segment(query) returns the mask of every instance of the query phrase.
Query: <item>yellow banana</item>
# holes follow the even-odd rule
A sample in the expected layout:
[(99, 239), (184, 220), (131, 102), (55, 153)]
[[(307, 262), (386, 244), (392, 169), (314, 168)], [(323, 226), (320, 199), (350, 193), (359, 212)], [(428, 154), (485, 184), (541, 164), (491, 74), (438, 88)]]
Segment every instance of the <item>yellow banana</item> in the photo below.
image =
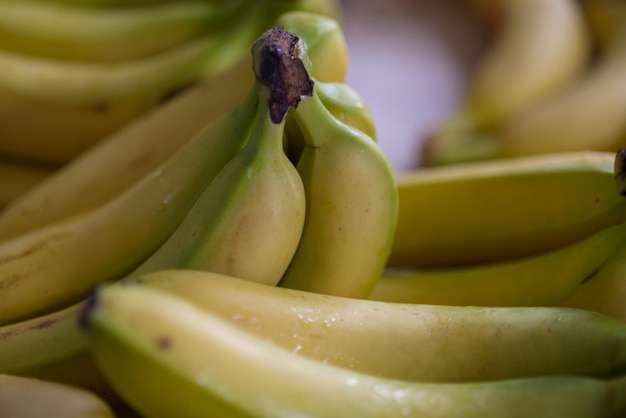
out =
[(560, 90), (575, 80), (588, 62), (591, 42), (588, 29), (576, 0), (495, 0), (495, 5), (503, 8), (504, 24), (494, 42), (480, 60), (469, 81), (465, 99), (459, 110), (440, 126), (426, 142), (422, 155), (424, 163), (432, 165), (483, 158), (495, 152), (491, 142), (483, 143), (482, 131), (498, 125), (513, 115), (530, 108), (538, 102)]
[[(158, 107), (117, 132), (109, 136), (67, 164), (52, 177), (16, 201), (0, 215), (0, 237), (5, 239), (98, 206), (117, 195), (163, 161), (205, 125), (242, 101), (252, 84), (254, 76), (250, 68), (250, 60), (247, 56), (228, 71), (205, 80), (173, 100)], [(314, 66), (312, 73), (314, 77), (319, 74), (325, 78), (343, 76), (346, 70), (335, 64), (346, 60), (347, 49), (340, 26), (332, 18), (314, 13), (290, 12), (279, 16), (280, 23), (287, 26), (304, 41)], [(346, 85), (330, 83), (319, 86), (323, 102), (339, 117), (344, 117), (347, 123), (361, 128), (366, 132), (373, 131), (373, 121), (362, 99)], [(336, 58), (333, 62), (318, 61), (318, 57), (332, 56)], [(338, 82), (343, 80), (335, 79), (331, 82)]]
[(103, 206), (58, 223), (54, 223), (0, 243), (0, 324), (6, 324), (56, 310), (83, 297), (98, 282), (118, 279), (138, 266), (167, 239), (180, 223), (211, 180), (222, 168), (246, 143), (256, 106), (256, 91), (252, 89), (251, 94), (242, 104), (201, 131), (168, 160), (142, 178), (139, 182)]
[(5, 161), (0, 161), (0, 216), (2, 216), (7, 206), (53, 175), (54, 170), (50, 168), (42, 166), (23, 164), (17, 162)]
[(626, 222), (620, 225), (606, 228), (579, 242), (547, 252), (522, 258), (476, 265), (427, 269), (413, 269), (387, 270), (368, 298), (375, 300), (394, 302), (451, 305), (499, 306), (550, 306), (573, 294), (579, 285), (595, 275), (622, 245), (626, 244)]
[(388, 266), (438, 267), (482, 263), (531, 255), (568, 245), (609, 226), (621, 223), (626, 219), (626, 200), (617, 192), (614, 181), (615, 154), (606, 152), (574, 152), (450, 166), (419, 169), (398, 175), (399, 209), (398, 226)]
[(283, 150), (284, 127), (286, 114), (301, 98), (312, 94), (312, 83), (297, 55), (302, 47), (300, 40), (288, 31), (273, 27), (260, 37), (253, 46), (253, 66), (259, 87), (258, 107), (248, 143), (219, 173), (206, 188), (177, 229), (133, 274), (137, 274), (168, 268), (186, 268), (212, 271), (273, 285), (277, 284), (293, 256), (301, 236), (305, 214), (305, 194), (301, 178)]
[(294, 119), (302, 131), (305, 146), (297, 162), (297, 168), (303, 180), (307, 201), (305, 222), (298, 248), (280, 282), (280, 286), (342, 296), (366, 297), (378, 279), (389, 255), (397, 220), (398, 202), (397, 191), (393, 172), (387, 159), (374, 140), (362, 132), (341, 122), (332, 115), (315, 92), (311, 97), (304, 98), (293, 111)]
[[(293, 353), (265, 339), (243, 330), (214, 314), (199, 309), (186, 300), (155, 289), (128, 286), (102, 289), (85, 313), (85, 329), (90, 350), (111, 384), (129, 404), (146, 417), (280, 417), (295, 416), (320, 417), (377, 417), (504, 418), (529, 416), (552, 418), (559, 415), (571, 418), (618, 416), (626, 411), (626, 377), (610, 380), (564, 375), (458, 383), (414, 382), (384, 378), (338, 367)], [(405, 356), (419, 362), (420, 356), (414, 351), (403, 355), (392, 349), (386, 352), (387, 359)], [(484, 348), (498, 340), (491, 329), (491, 337), (480, 339)], [(444, 348), (466, 349), (456, 341)], [(376, 333), (368, 335), (370, 343), (381, 339)], [(547, 314), (557, 323), (558, 309)], [(571, 348), (581, 345), (580, 338), (578, 334)], [(395, 344), (412, 334), (405, 331)], [(439, 351), (438, 357), (443, 360), (447, 356)], [(323, 333), (316, 340), (323, 341)]]
[(104, 62), (130, 60), (160, 52), (208, 32), (217, 32), (232, 21), (244, 6), (242, 1), (221, 2), (191, 1), (158, 3), (147, 5), (131, 5), (102, 7), (98, 8), (73, 4), (15, 0), (5, 0), (0, 3), (0, 49), (28, 55), (67, 60)]
[(88, 391), (57, 383), (47, 381), (4, 374), (0, 374), (0, 410), (3, 418), (115, 418), (115, 415), (105, 401)]
[[(363, 373), (404, 380), (437, 382), (450, 381), (459, 382), (547, 375), (570, 374), (593, 376), (611, 376), (622, 371), (626, 362), (626, 326), (611, 318), (584, 310), (557, 308), (496, 307), (492, 308), (391, 303), (326, 295), (265, 285), (208, 272), (184, 270), (165, 270), (125, 279), (120, 285), (154, 288), (185, 299), (204, 311), (218, 315), (244, 329), (300, 355)], [(577, 344), (581, 335), (585, 335), (585, 345)]]

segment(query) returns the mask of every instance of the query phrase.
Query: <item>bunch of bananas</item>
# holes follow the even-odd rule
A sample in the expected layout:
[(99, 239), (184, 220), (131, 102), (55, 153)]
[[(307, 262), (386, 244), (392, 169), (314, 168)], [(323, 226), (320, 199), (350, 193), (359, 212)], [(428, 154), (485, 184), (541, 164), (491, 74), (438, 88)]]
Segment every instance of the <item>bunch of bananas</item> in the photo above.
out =
[[(267, 0), (254, 7), (236, 1), (227, 7), (260, 16), (263, 6), (275, 10), (226, 73), (207, 78), (99, 140), (58, 169), (38, 172), (27, 191), (9, 201), (0, 214), (0, 414), (3, 418), (58, 417), (365, 417), (501, 418), (514, 417), (612, 418), (626, 415), (626, 257), (626, 151), (578, 151), (424, 168), (396, 175), (376, 141), (375, 123), (363, 98), (346, 83), (347, 46), (332, 2)], [(81, 48), (41, 48), (43, 28), (0, 46), (67, 61)], [(62, 7), (146, 9), (191, 3), (66, 0)], [(485, 120), (522, 105), (532, 94), (532, 79), (517, 98), (483, 113)], [(567, 17), (574, 28), (578, 21), (568, 1), (532, 2)], [(547, 85), (580, 67), (585, 48), (572, 48), (569, 61)], [(197, 6), (223, 10), (227, 2), (205, 1)], [(477, 2), (478, 8), (490, 14), (492, 2)], [(37, 0), (24, 8), (62, 3)], [(509, 1), (529, 20), (522, 2)], [(59, 31), (49, 42), (62, 42)], [(219, 49), (230, 48), (222, 38)]]
[(464, 101), (456, 113), (441, 123), (425, 141), (421, 156), (424, 165), (437, 165), (479, 160), (587, 150), (612, 152), (626, 144), (626, 4), (621, 0), (468, 0), (468, 5), (490, 25), (491, 37), (469, 79)]

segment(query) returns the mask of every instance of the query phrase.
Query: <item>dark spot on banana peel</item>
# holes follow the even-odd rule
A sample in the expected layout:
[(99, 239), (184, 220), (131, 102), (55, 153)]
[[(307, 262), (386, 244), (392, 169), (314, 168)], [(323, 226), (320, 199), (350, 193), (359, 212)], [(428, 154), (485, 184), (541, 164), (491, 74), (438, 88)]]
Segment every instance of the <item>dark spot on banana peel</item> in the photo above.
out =
[(157, 337), (156, 344), (158, 348), (163, 350), (168, 349), (172, 346), (172, 341), (169, 337), (165, 336)]
[(279, 123), (283, 121), (290, 107), (296, 107), (302, 97), (313, 95), (313, 87), (314, 83), (307, 72), (304, 64), (300, 58), (302, 44), (297, 36), (284, 29), (274, 26), (259, 37), (252, 47), (254, 73), (258, 81), (269, 88), (269, 95), (268, 99), (270, 110), (270, 116), (273, 123)]
[(601, 265), (600, 265), (590, 273), (583, 278), (579, 284), (579, 285), (583, 285), (590, 281), (596, 274), (600, 271)]
[(192, 81), (174, 88), (162, 95), (157, 102), (157, 106), (163, 104), (171, 100), (190, 88), (199, 83), (199, 80), (192, 80)]
[(111, 107), (111, 104), (105, 101), (100, 101), (102, 102), (96, 102), (89, 106), (90, 109), (96, 113), (104, 113), (108, 111)]
[(620, 148), (616, 153), (614, 165), (614, 177), (616, 186), (618, 193), (622, 196), (626, 196), (626, 148)]

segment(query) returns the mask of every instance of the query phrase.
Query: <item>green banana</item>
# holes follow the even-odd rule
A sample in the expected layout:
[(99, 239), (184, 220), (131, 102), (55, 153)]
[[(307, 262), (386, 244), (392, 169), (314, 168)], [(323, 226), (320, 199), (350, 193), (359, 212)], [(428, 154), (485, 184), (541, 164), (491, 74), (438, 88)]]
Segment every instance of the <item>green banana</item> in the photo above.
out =
[(105, 62), (129, 60), (158, 53), (205, 33), (218, 31), (235, 19), (244, 5), (243, 1), (220, 2), (192, 1), (159, 3), (148, 5), (129, 5), (100, 8), (68, 4), (36, 1), (6, 0), (0, 2), (0, 49), (26, 55), (68, 60)]
[(242, 104), (195, 135), (184, 147), (126, 191), (104, 205), (69, 219), (43, 227), (0, 243), (0, 324), (6, 324), (50, 312), (82, 298), (98, 282), (118, 279), (138, 266), (167, 239), (180, 223), (211, 180), (246, 143), (256, 107), (256, 89), (252, 88), (248, 98)]
[(398, 201), (394, 174), (386, 157), (372, 138), (335, 118), (322, 103), (317, 92), (310, 97), (303, 99), (293, 111), (293, 117), (302, 132), (305, 144), (297, 163), (297, 168), (303, 181), (306, 194), (307, 204), (304, 227), (298, 248), (280, 282), (280, 286), (342, 296), (361, 297), (367, 296), (378, 279), (389, 255), (397, 220)]
[[(626, 325), (611, 318), (583, 310), (557, 308), (497, 307), (493, 308), (390, 303), (328, 295), (264, 285), (208, 272), (184, 270), (164, 270), (126, 279), (116, 286), (154, 288), (184, 299), (202, 310), (219, 316), (248, 331), (298, 354), (358, 372), (395, 379), (428, 382), (463, 382), (537, 376), (571, 374), (595, 377), (609, 377), (623, 372), (626, 366)], [(579, 344), (582, 335), (586, 344)]]
[(497, 306), (550, 306), (573, 294), (578, 286), (597, 273), (619, 248), (626, 243), (626, 222), (620, 225), (606, 228), (579, 242), (547, 252), (517, 259), (467, 266), (427, 269), (390, 269), (385, 272), (374, 288), (369, 298), (375, 300), (394, 302), (451, 305)]
[(622, 223), (626, 218), (626, 200), (616, 190), (614, 180), (615, 154), (606, 152), (572, 152), (495, 161), (469, 163), (461, 165), (418, 169), (398, 175), (399, 211), (398, 226), (388, 266), (438, 267), (482, 263), (531, 255), (558, 248), (576, 242), (606, 227)]
[(3, 418), (38, 418), (42, 417), (51, 418), (115, 418), (115, 415), (106, 402), (89, 391), (47, 381), (4, 374), (0, 374), (0, 410)]
[(152, 256), (139, 266), (133, 275), (168, 268), (186, 268), (212, 271), (273, 285), (277, 284), (291, 260), (300, 240), (305, 214), (305, 193), (300, 176), (283, 151), (283, 139), (286, 114), (301, 98), (312, 94), (312, 83), (297, 56), (302, 45), (298, 38), (289, 32), (273, 27), (260, 37), (253, 46), (253, 66), (259, 86), (258, 107), (248, 143), (220, 172), (202, 194), (177, 229)]
[[(168, 102), (163, 104), (115, 133), (103, 139), (57, 171), (55, 175), (13, 203), (0, 216), (0, 237), (5, 239), (95, 207), (114, 197), (164, 160), (205, 125), (242, 101), (252, 84), (255, 75), (250, 70), (250, 57), (246, 57), (228, 71), (205, 80)], [(348, 53), (340, 26), (330, 17), (314, 13), (290, 12), (280, 16), (278, 20), (282, 25), (287, 26), (304, 41), (311, 60), (315, 64), (312, 73), (314, 77), (337, 77), (345, 73), (345, 69), (338, 70), (337, 62), (344, 62)], [(343, 79), (333, 79), (329, 84), (318, 83), (321, 99), (337, 117), (344, 117), (346, 122), (367, 132), (373, 131), (373, 120), (362, 98), (345, 84), (335, 84)], [(334, 56), (334, 61), (318, 61), (318, 57), (323, 57)]]
[[(185, 300), (159, 290), (130, 286), (101, 289), (84, 313), (84, 325), (90, 349), (111, 384), (132, 407), (145, 417), (279, 417), (296, 416), (319, 417), (460, 417), (501, 418), (530, 416), (552, 418), (559, 415), (571, 418), (618, 416), (626, 411), (626, 377), (604, 380), (566, 375), (463, 383), (430, 383), (388, 379), (356, 372), (297, 355), (266, 340), (241, 329), (214, 314), (200, 310)], [(395, 350), (388, 350), (388, 358), (400, 357)], [(369, 336), (372, 342), (380, 339), (374, 334)], [(419, 359), (418, 355), (411, 353), (410, 358)]]
[(487, 0), (488, 7), (502, 7), (504, 16), (504, 24), (470, 76), (465, 98), (457, 112), (441, 124), (425, 142), (421, 155), (423, 164), (437, 165), (485, 158), (496, 152), (492, 141), (483, 141), (483, 131), (496, 127), (511, 116), (530, 108), (536, 103), (560, 90), (575, 80), (589, 61), (591, 45), (591, 35), (576, 0)]

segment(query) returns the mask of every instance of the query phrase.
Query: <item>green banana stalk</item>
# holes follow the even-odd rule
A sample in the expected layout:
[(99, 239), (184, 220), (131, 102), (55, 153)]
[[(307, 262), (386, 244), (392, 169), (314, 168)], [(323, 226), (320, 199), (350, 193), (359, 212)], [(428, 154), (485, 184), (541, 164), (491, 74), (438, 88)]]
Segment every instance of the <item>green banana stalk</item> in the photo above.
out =
[(386, 157), (371, 137), (335, 119), (322, 102), (317, 92), (310, 97), (303, 99), (293, 111), (294, 119), (302, 132), (305, 145), (297, 162), (297, 168), (303, 181), (306, 194), (307, 203), (304, 227), (298, 248), (280, 282), (280, 286), (342, 296), (366, 297), (380, 276), (389, 255), (397, 220), (398, 200), (394, 174)]
[[(205, 80), (165, 103), (100, 141), (57, 171), (52, 177), (14, 202), (0, 214), (0, 238), (5, 239), (96, 207), (104, 203), (127, 188), (152, 169), (159, 165), (205, 125), (225, 113), (244, 99), (254, 80), (249, 55), (227, 71)], [(345, 68), (341, 69), (336, 63), (345, 62), (348, 52), (340, 26), (330, 17), (314, 13), (290, 12), (280, 16), (278, 21), (302, 39), (313, 64), (312, 75), (327, 78), (345, 75)], [(337, 78), (328, 83), (318, 83), (321, 99), (332, 113), (346, 122), (367, 132), (373, 131), (373, 119), (361, 97), (355, 92)]]
[[(389, 303), (328, 295), (264, 285), (214, 273), (188, 270), (165, 270), (125, 279), (119, 285), (154, 288), (185, 299), (199, 309), (219, 316), (241, 328), (297, 354), (362, 373), (389, 378), (426, 382), (464, 382), (565, 374), (607, 378), (622, 373), (626, 365), (626, 326), (621, 322), (589, 311), (561, 308), (496, 307), (492, 308)], [(586, 344), (579, 344), (582, 334)]]
[(626, 222), (600, 231), (579, 242), (547, 252), (522, 258), (476, 265), (427, 269), (390, 269), (384, 273), (368, 297), (373, 300), (393, 302), (452, 305), (499, 306), (552, 306), (576, 291), (579, 285), (595, 275), (622, 245), (626, 244)]
[(591, 46), (591, 36), (576, 0), (492, 0), (487, 2), (487, 7), (500, 7), (504, 16), (504, 23), (471, 75), (464, 100), (457, 112), (441, 124), (425, 142), (422, 156), (423, 164), (437, 165), (484, 158), (495, 152), (492, 142), (483, 141), (482, 131), (498, 125), (513, 115), (530, 108), (538, 102), (560, 90), (575, 80), (588, 62)]
[(614, 179), (615, 153), (603, 152), (572, 152), (452, 166), (425, 168), (399, 174), (397, 179), (399, 198), (398, 228), (388, 263), (389, 267), (409, 266), (425, 268), (484, 263), (528, 256), (569, 245), (609, 226), (620, 224), (626, 220), (626, 200), (616, 190)]
[(149, 173), (133, 186), (103, 206), (60, 222), (43, 227), (0, 243), (0, 324), (6, 324), (51, 312), (85, 297), (96, 283), (119, 279), (139, 265), (156, 250), (175, 230), (211, 180), (246, 143), (256, 108), (256, 89), (252, 88), (248, 98), (239, 106), (195, 135), (188, 143), (160, 166)]
[(253, 67), (259, 87), (258, 107), (248, 143), (220, 172), (204, 191), (177, 229), (152, 256), (139, 266), (133, 275), (168, 268), (183, 268), (213, 271), (276, 286), (293, 256), (301, 236), (305, 214), (305, 193), (300, 176), (282, 148), (286, 113), (303, 98), (312, 94), (312, 81), (296, 55), (303, 47), (298, 37), (286, 31), (273, 26), (253, 44)]
[[(613, 417), (626, 412), (626, 381), (624, 377), (606, 380), (567, 375), (459, 383), (430, 383), (388, 379), (341, 368), (298, 355), (237, 327), (219, 316), (199, 309), (187, 301), (159, 290), (132, 286), (100, 289), (84, 314), (84, 325), (90, 349), (110, 383), (132, 407), (146, 417), (279, 417), (296, 416), (319, 417), (464, 417), (497, 418), (526, 417), (531, 411), (532, 417)], [(400, 357), (395, 350), (386, 352), (388, 358)], [(498, 338), (482, 339), (486, 346)], [(380, 338), (375, 334), (369, 334), (371, 342)], [(418, 355), (411, 353), (410, 358), (419, 359)]]
[(147, 5), (129, 5), (98, 8), (73, 4), (14, 0), (4, 0), (0, 5), (0, 49), (26, 55), (65, 60), (106, 62), (130, 60), (161, 52), (188, 40), (209, 32), (216, 33), (232, 22), (246, 5), (241, 1), (221, 2), (191, 1), (158, 3)]
[(41, 417), (52, 418), (115, 418), (115, 415), (109, 406), (101, 398), (86, 390), (65, 385), (32, 378), (28, 378), (4, 374), (0, 374), (0, 408), (3, 418), (37, 418)]

